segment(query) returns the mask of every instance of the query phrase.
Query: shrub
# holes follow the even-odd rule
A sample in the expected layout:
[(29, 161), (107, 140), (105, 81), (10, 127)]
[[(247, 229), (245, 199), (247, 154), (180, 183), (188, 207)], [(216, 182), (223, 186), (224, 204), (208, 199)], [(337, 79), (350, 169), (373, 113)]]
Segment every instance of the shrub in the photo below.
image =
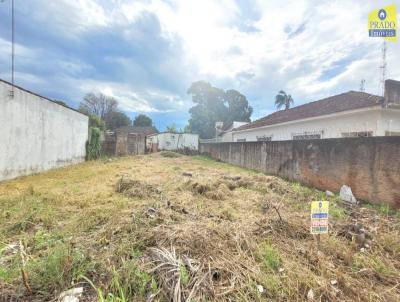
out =
[(99, 128), (94, 127), (90, 127), (89, 130), (90, 135), (89, 140), (87, 143), (87, 158), (88, 160), (92, 160), (96, 159), (100, 157), (101, 146), (100, 141), (100, 136), (101, 132)]

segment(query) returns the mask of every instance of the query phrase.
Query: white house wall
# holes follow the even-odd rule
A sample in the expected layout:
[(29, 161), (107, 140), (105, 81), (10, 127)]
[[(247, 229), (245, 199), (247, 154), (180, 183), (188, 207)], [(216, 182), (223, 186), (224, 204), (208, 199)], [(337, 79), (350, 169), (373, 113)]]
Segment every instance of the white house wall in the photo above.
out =
[(158, 145), (158, 150), (178, 150), (186, 148), (192, 150), (198, 150), (198, 135), (194, 134), (185, 133), (181, 134), (177, 133), (161, 133), (157, 135)]
[(219, 139), (219, 141), (224, 142), (232, 142), (233, 137), (232, 132), (227, 132), (223, 134), (222, 134)]
[[(334, 114), (311, 119), (286, 123), (242, 131), (233, 132), (233, 142), (244, 138), (247, 141), (257, 141), (257, 136), (272, 136), (272, 141), (291, 140), (293, 134), (310, 133), (320, 133), (322, 134), (321, 138), (337, 138), (342, 137), (342, 133), (368, 131), (372, 131), (374, 136), (382, 132), (380, 125), (386, 123), (382, 121), (383, 118), (387, 120), (387, 116), (381, 118), (381, 113), (382, 109), (378, 108), (374, 108), (367, 110), (363, 110), (346, 113)], [(396, 115), (398, 120), (400, 112), (399, 110), (398, 113), (390, 117), (394, 120)], [(393, 127), (397, 127), (397, 122), (393, 123)]]
[(400, 109), (383, 109), (381, 113), (381, 120), (380, 120), (378, 132), (379, 132), (378, 136), (384, 136), (387, 132), (396, 133), (400, 133)]
[(152, 135), (148, 135), (146, 138), (146, 148), (149, 149), (150, 149), (153, 144), (158, 144), (158, 134), (154, 134)]
[(84, 161), (86, 152), (85, 145), (88, 138), (88, 117), (70, 109), (15, 87), (14, 98), (9, 98), (10, 85), (0, 81), (0, 180), (9, 179), (62, 166), (73, 163)]

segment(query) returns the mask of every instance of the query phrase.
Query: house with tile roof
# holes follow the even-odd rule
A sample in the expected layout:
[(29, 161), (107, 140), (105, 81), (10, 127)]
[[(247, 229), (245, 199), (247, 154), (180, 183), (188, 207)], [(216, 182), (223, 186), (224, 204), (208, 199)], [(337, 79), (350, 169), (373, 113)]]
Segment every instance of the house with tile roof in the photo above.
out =
[(215, 128), (216, 126), (216, 140), (220, 141), (221, 142), (230, 142), (232, 141), (232, 137), (233, 129), (246, 125), (249, 122), (245, 122), (233, 121), (233, 122), (229, 124), (225, 124), (225, 126), (223, 122), (217, 122)]
[(247, 124), (231, 129), (232, 142), (257, 141), (274, 141), (352, 137), (385, 136), (400, 136), (400, 81), (388, 80), (385, 83), (385, 96), (383, 97), (359, 91), (351, 91), (308, 103), (285, 110), (281, 110)]

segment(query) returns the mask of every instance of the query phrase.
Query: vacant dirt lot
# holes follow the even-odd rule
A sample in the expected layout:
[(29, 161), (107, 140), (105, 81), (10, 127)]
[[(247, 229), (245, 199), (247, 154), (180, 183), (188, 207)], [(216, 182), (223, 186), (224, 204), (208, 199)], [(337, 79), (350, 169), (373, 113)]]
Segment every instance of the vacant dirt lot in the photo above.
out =
[(337, 197), (330, 197), (330, 235), (322, 237), (318, 252), (316, 240), (309, 232), (310, 200), (325, 198), (323, 193), (284, 180), (199, 157), (178, 156), (173, 153), (158, 154), (90, 162), (0, 184), (0, 296), (18, 301), (57, 301), (60, 292), (71, 288), (84, 286), (83, 301), (194, 301), (400, 301), (400, 214), (385, 207), (366, 205), (350, 208), (340, 203)]

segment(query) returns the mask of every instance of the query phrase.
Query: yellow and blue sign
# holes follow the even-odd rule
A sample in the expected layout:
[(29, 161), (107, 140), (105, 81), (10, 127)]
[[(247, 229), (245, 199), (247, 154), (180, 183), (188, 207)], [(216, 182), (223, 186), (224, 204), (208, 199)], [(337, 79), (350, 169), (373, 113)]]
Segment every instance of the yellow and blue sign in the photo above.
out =
[(329, 201), (312, 201), (311, 204), (311, 233), (314, 234), (321, 234), (328, 233), (328, 229), (329, 209)]
[(384, 39), (389, 41), (396, 42), (398, 33), (397, 25), (397, 14), (396, 5), (394, 4), (372, 11), (368, 16), (368, 29), (370, 37), (380, 37)]

